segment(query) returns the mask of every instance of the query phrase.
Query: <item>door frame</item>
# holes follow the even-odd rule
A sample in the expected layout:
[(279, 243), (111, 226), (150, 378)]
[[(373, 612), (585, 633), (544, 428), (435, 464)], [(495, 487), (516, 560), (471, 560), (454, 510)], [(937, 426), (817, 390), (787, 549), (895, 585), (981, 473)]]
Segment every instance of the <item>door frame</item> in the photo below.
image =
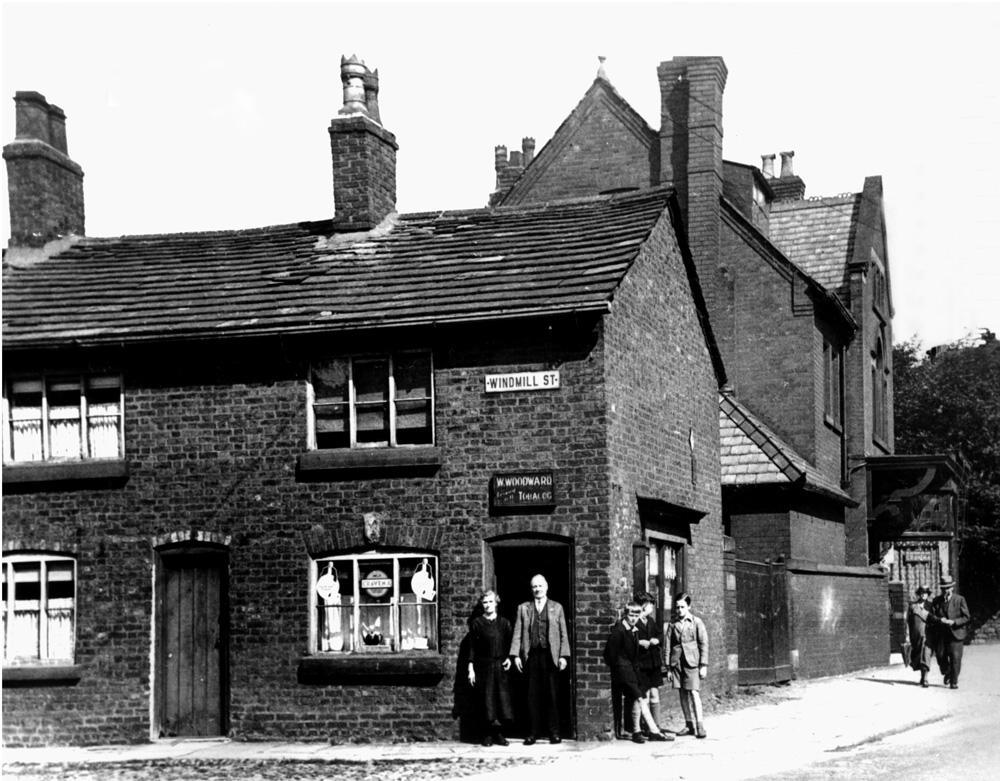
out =
[(158, 546), (154, 549), (153, 576), (153, 606), (151, 626), (150, 685), (150, 739), (154, 741), (162, 738), (162, 709), (165, 703), (164, 691), (165, 679), (163, 672), (166, 663), (163, 657), (165, 650), (163, 618), (165, 614), (166, 587), (165, 558), (211, 557), (216, 559), (220, 577), (219, 602), (219, 719), (220, 723), (219, 736), (227, 736), (230, 726), (230, 718), (229, 601), (230, 559), (228, 545), (202, 540), (186, 540)]
[[(566, 685), (568, 690), (568, 711), (565, 715), (565, 722), (568, 727), (564, 737), (575, 738), (577, 733), (577, 666), (578, 650), (576, 634), (575, 577), (575, 539), (561, 535), (537, 532), (522, 532), (494, 536), (483, 540), (483, 559), (482, 580), (483, 590), (496, 589), (497, 584), (494, 551), (498, 549), (530, 549), (537, 550), (547, 548), (564, 553), (566, 558), (566, 587), (564, 597), (558, 601), (563, 605), (567, 624), (571, 654)], [(522, 596), (514, 600), (515, 605), (530, 598), (529, 584), (525, 582)]]

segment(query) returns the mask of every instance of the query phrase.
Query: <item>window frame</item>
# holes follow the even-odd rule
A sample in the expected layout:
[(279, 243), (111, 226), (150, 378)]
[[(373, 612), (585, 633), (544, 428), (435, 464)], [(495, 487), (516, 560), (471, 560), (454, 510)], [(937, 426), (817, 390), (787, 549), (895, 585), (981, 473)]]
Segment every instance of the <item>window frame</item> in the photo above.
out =
[[(2, 558), (3, 576), (7, 589), (7, 599), (3, 605), (3, 668), (44, 668), (75, 664), (78, 628), (78, 570), (76, 557), (70, 555), (44, 552), (30, 553), (5, 553)], [(37, 563), (39, 576), (38, 623), (38, 656), (30, 659), (7, 658), (7, 632), (12, 629), (16, 603), (14, 565)], [(51, 563), (67, 563), (71, 564), (72, 600), (71, 610), (72, 632), (70, 638), (71, 655), (67, 657), (49, 655), (48, 594), (48, 570)], [(47, 620), (42, 620), (44, 614)]]
[[(313, 380), (314, 369), (320, 363), (311, 361), (306, 381), (307, 449), (311, 451), (329, 452), (397, 448), (419, 448), (434, 447), (436, 442), (434, 370), (434, 359), (433, 350), (416, 348), (379, 352), (369, 352), (347, 355), (333, 355), (326, 362), (344, 361), (347, 366), (347, 402), (327, 402), (332, 404), (343, 403), (348, 404), (347, 427), (347, 445), (342, 447), (319, 447), (317, 440), (315, 407), (317, 402)], [(428, 360), (428, 381), (429, 395), (422, 398), (429, 404), (429, 441), (425, 443), (399, 443), (397, 433), (397, 406), (398, 402), (395, 375), (395, 368), (398, 357), (407, 355), (417, 355), (426, 356)], [(356, 361), (386, 360), (388, 368), (387, 384), (388, 428), (386, 440), (377, 442), (357, 442), (357, 396), (354, 378)]]
[[(645, 566), (646, 574), (646, 581), (641, 590), (649, 591), (656, 599), (656, 619), (664, 629), (673, 619), (673, 611), (677, 595), (686, 591), (687, 569), (687, 541), (679, 536), (657, 532), (647, 532), (645, 536), (646, 558)], [(669, 549), (673, 552), (673, 565), (674, 577), (667, 579), (666, 574), (666, 554)], [(655, 579), (655, 585), (649, 582)], [(670, 600), (670, 605), (665, 604)]]
[(843, 424), (843, 350), (830, 341), (824, 339), (823, 345), (824, 411), (824, 419), (826, 423), (838, 431), (842, 430)]
[[(39, 374), (19, 374), (5, 377), (2, 386), (3, 446), (3, 464), (8, 465), (73, 464), (88, 462), (119, 461), (125, 459), (125, 402), (124, 379), (122, 373), (106, 372), (43, 372)], [(52, 457), (51, 431), (52, 419), (49, 412), (49, 391), (51, 383), (75, 381), (79, 394), (79, 416), (72, 419), (79, 422), (79, 455), (75, 457)], [(37, 382), (40, 386), (39, 422), (41, 430), (41, 457), (37, 459), (15, 459), (13, 405), (12, 401), (15, 383)], [(118, 430), (117, 454), (105, 456), (92, 456), (91, 451), (90, 433), (91, 407), (87, 400), (87, 393), (94, 381), (115, 381), (118, 390), (117, 411), (114, 416)]]
[[(333, 553), (309, 558), (309, 655), (322, 657), (371, 656), (378, 654), (398, 654), (404, 652), (440, 654), (440, 570), (438, 554), (424, 550), (407, 549), (385, 550), (377, 548), (370, 548), (363, 551), (350, 553)], [(429, 642), (427, 648), (403, 647), (400, 616), (402, 581), (400, 573), (400, 559), (427, 559), (436, 581), (435, 598), (422, 604), (433, 607), (434, 612), (433, 643)], [(352, 641), (349, 648), (346, 642), (342, 650), (321, 650), (320, 645), (320, 631), (319, 610), (321, 605), (316, 586), (322, 569), (328, 562), (349, 564), (354, 594), (352, 608)], [(380, 646), (364, 646), (360, 634), (362, 601), (360, 597), (361, 585), (361, 562), (392, 559), (392, 595), (388, 604), (391, 630), (389, 649)]]

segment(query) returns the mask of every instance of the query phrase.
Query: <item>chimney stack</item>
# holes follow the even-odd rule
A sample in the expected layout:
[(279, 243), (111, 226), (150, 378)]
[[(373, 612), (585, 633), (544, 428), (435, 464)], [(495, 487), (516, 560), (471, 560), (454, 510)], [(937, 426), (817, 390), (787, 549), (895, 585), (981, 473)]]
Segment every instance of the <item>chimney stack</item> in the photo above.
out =
[(676, 192), (705, 300), (711, 313), (715, 302), (721, 238), (720, 198), (723, 190), (722, 129), (722, 103), (728, 72), (722, 57), (680, 56), (661, 63), (658, 68), (661, 93), (660, 165), (659, 183), (672, 185)]
[(521, 151), (512, 150), (508, 153), (506, 145), (496, 145), (495, 153), (496, 190), (489, 197), (489, 206), (497, 205), (507, 194), (534, 158), (535, 139), (531, 137), (523, 137)]
[(59, 107), (48, 103), (44, 96), (36, 92), (18, 91), (15, 96), (16, 138), (2, 149), (7, 164), (11, 233), (9, 247), (42, 247), (49, 241), (69, 235), (84, 235), (83, 170), (67, 154), (65, 114)]
[(762, 163), (762, 172), (765, 178), (770, 179), (774, 178), (774, 169), (775, 155), (773, 154), (761, 155)]
[(335, 209), (334, 224), (336, 229), (343, 231), (370, 230), (396, 209), (396, 153), (398, 149), (394, 135), (382, 127), (378, 103), (379, 84), (377, 71), (369, 71), (363, 60), (353, 55), (341, 58), (341, 76), (343, 87), (343, 106), (331, 121), (330, 129)]
[[(780, 152), (781, 162), (780, 177), (768, 180), (774, 194), (775, 200), (802, 200), (805, 195), (805, 183), (801, 178), (794, 174), (793, 165), (794, 151)], [(775, 155), (771, 155), (772, 161)]]

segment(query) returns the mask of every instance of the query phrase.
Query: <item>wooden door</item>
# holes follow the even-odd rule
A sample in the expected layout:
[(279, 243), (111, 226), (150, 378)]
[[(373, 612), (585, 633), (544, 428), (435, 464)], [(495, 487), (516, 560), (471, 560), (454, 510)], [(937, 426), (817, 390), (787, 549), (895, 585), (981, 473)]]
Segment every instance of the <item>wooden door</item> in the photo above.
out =
[(787, 598), (787, 572), (782, 564), (737, 560), (736, 565), (737, 591), (737, 623), (739, 666), (737, 683), (744, 685), (784, 682), (791, 679), (791, 672), (789, 635), (790, 631)]
[(159, 735), (164, 736), (217, 736), (225, 733), (224, 695), (227, 688), (225, 678), (226, 636), (224, 615), (226, 572), (224, 556), (213, 553), (175, 553), (161, 557), (158, 678), (159, 688)]

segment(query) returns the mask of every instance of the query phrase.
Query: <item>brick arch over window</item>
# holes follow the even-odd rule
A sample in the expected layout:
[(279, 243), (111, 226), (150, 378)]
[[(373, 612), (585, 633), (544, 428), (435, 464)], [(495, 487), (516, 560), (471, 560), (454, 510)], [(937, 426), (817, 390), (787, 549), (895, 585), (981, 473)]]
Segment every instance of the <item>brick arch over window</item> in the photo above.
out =
[(346, 551), (361, 548), (367, 545), (383, 548), (404, 548), (429, 551), (440, 551), (443, 546), (443, 529), (429, 524), (420, 525), (406, 524), (389, 520), (383, 522), (382, 532), (377, 542), (365, 539), (363, 521), (359, 519), (355, 525), (327, 528), (317, 524), (308, 531), (303, 533), (303, 543), (310, 557), (320, 556), (335, 551)]

